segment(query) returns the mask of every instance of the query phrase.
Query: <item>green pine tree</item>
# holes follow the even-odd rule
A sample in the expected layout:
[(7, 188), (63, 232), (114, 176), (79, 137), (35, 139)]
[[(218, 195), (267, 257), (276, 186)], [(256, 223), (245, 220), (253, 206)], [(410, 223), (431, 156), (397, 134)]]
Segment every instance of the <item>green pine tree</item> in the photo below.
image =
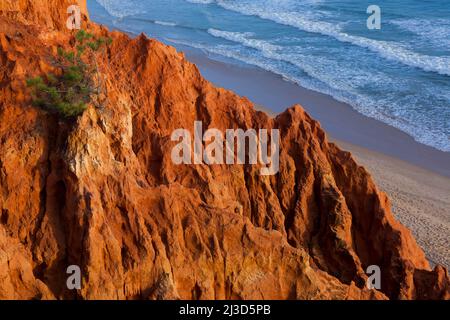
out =
[(87, 106), (92, 100), (94, 96), (99, 94), (100, 87), (96, 84), (96, 78), (98, 81), (98, 71), (96, 65), (85, 63), (82, 55), (91, 56), (100, 49), (111, 44), (112, 38), (97, 38), (92, 34), (82, 30), (75, 35), (75, 49), (71, 51), (66, 51), (60, 47), (57, 49), (58, 55), (55, 66), (60, 68), (62, 72), (58, 75), (50, 73), (43, 76), (27, 79), (26, 84), (31, 90), (32, 101), (34, 105), (40, 107), (49, 112), (58, 114), (66, 118), (74, 118), (79, 116), (86, 110)]

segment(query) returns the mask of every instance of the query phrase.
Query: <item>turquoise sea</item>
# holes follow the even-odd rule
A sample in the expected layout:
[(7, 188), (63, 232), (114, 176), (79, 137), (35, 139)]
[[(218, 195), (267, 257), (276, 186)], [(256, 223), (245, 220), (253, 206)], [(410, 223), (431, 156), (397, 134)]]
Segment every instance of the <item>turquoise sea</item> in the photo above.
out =
[[(293, 81), (304, 87), (328, 94), (341, 101), (349, 103), (358, 112), (400, 129), (422, 143), (450, 153), (450, 0), (379, 0), (375, 1), (327, 0), (113, 0), (88, 0), (89, 9), (93, 20), (136, 34), (143, 32), (149, 36), (175, 46), (187, 46), (203, 50), (209, 55), (226, 58), (235, 63), (254, 65), (283, 76), (288, 81)], [(368, 17), (367, 8), (374, 4), (381, 8), (381, 30), (368, 30), (366, 23)]]

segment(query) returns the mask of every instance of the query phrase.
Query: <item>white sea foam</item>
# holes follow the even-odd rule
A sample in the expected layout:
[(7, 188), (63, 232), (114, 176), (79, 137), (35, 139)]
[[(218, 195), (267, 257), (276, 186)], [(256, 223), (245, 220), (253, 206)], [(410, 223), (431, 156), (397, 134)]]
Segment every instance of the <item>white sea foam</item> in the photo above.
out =
[[(269, 38), (257, 28), (249, 32), (235, 32), (219, 30), (216, 23), (210, 24), (204, 29), (195, 28), (197, 33), (207, 32), (218, 39), (210, 42), (201, 40), (202, 45), (193, 38), (186, 39), (184, 44), (260, 67), (277, 74), (304, 87), (330, 95), (338, 100), (348, 103), (361, 113), (396, 127), (411, 135), (418, 141), (444, 151), (450, 151), (450, 128), (447, 120), (450, 116), (449, 108), (450, 94), (445, 83), (450, 72), (450, 57), (446, 56), (438, 57), (412, 51), (417, 46), (410, 42), (411, 34), (403, 40), (404, 46), (398, 43), (371, 39), (346, 33), (340, 26), (324, 21), (330, 17), (315, 9), (315, 4), (321, 1), (307, 0), (260, 0), (256, 1), (244, 0), (235, 1), (225, 0), (185, 0), (199, 4), (209, 4), (214, 3), (226, 9), (248, 15), (256, 16), (311, 33), (309, 36), (301, 36), (292, 28), (292, 39), (288, 40), (289, 36)], [(448, 29), (442, 29), (442, 23), (426, 22), (418, 24), (405, 18), (394, 21), (385, 21), (415, 34), (420, 43), (433, 42), (439, 47), (445, 49)], [(149, 10), (153, 0), (96, 0), (113, 16), (122, 18)], [(162, 14), (157, 21), (148, 19), (148, 23), (184, 28), (190, 28), (189, 23), (177, 25)], [(412, 78), (388, 75), (391, 69), (411, 72)], [(415, 80), (413, 70), (406, 65), (434, 72), (427, 74), (421, 73), (420, 79)], [(324, 55), (321, 50), (322, 39), (331, 44)], [(377, 65), (387, 66), (387, 69), (377, 70), (374, 66), (374, 58)], [(425, 78), (442, 79), (427, 85)], [(211, 6), (208, 10), (217, 11), (217, 6)], [(339, 44), (332, 39), (353, 45)], [(360, 59), (351, 60), (356, 53)], [(139, 16), (130, 19), (143, 19)], [(373, 86), (370, 82), (378, 84)]]
[(406, 18), (400, 19), (391, 20), (388, 22), (402, 29), (413, 33), (421, 37), (425, 41), (431, 42), (433, 45), (437, 45), (441, 47), (445, 47), (450, 51), (450, 19), (436, 19), (431, 21), (423, 19), (415, 19)]
[(173, 22), (163, 21), (159, 21), (157, 20), (153, 22), (156, 24), (166, 26), (173, 26), (171, 27), (177, 26), (177, 24)]
[(214, 0), (185, 0), (192, 3), (203, 4), (207, 4), (214, 3)]
[(125, 17), (145, 12), (143, 8), (141, 7), (142, 1), (132, 0), (122, 1), (124, 0), (95, 0), (98, 4), (102, 6), (111, 16), (118, 18), (125, 18)]
[(366, 48), (378, 54), (383, 58), (391, 60), (428, 71), (450, 76), (450, 56), (433, 56), (421, 54), (410, 50), (404, 47), (400, 44), (387, 41), (383, 41), (352, 35), (342, 31), (337, 25), (330, 23), (311, 19), (310, 14), (284, 10), (282, 5), (276, 2), (266, 0), (257, 2), (243, 1), (216, 0), (216, 3), (226, 9), (241, 13), (247, 15), (252, 15), (281, 24), (295, 27), (303, 31), (319, 34), (331, 37), (339, 41)]
[[(238, 60), (248, 64), (253, 65), (282, 76), (285, 79), (297, 83), (303, 87), (330, 95), (338, 100), (349, 104), (356, 110), (365, 115), (381, 121), (399, 129), (409, 134), (417, 141), (444, 151), (450, 151), (450, 137), (437, 128), (427, 124), (427, 118), (407, 119), (408, 110), (411, 106), (411, 101), (396, 101), (396, 97), (390, 95), (387, 91), (385, 97), (376, 99), (357, 90), (355, 88), (364, 86), (367, 81), (381, 81), (395, 90), (400, 89), (401, 84), (397, 84), (382, 73), (374, 74), (364, 74), (359, 70), (344, 67), (336, 61), (330, 60), (324, 61), (320, 58), (309, 55), (299, 55), (285, 54), (281, 48), (266, 41), (261, 40), (249, 39), (252, 35), (251, 33), (240, 33), (211, 29), (209, 34), (235, 42), (260, 51), (261, 57), (244, 53), (237, 45), (219, 45), (213, 46), (170, 39), (169, 41), (203, 50), (207, 52)], [(310, 77), (296, 77), (273, 61), (288, 62), (305, 73)], [(383, 106), (393, 106), (397, 111), (395, 115), (384, 109)], [(431, 96), (436, 93), (430, 92)]]
[(263, 52), (273, 52), (277, 50), (281, 50), (282, 47), (275, 45), (271, 44), (264, 40), (249, 38), (255, 34), (248, 32), (244, 33), (224, 31), (211, 28), (207, 32), (216, 37), (220, 37), (230, 41), (238, 42), (246, 46), (260, 50)]

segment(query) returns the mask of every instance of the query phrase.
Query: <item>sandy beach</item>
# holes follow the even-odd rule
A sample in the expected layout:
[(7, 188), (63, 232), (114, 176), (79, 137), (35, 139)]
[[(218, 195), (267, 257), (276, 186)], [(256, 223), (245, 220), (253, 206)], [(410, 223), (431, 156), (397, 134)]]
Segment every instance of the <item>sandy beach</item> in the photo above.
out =
[(297, 103), (301, 104), (313, 117), (319, 121), (331, 140), (342, 148), (351, 152), (360, 164), (365, 166), (372, 174), (380, 188), (389, 195), (394, 213), (397, 219), (411, 230), (420, 245), (426, 253), (431, 265), (438, 263), (450, 268), (450, 197), (450, 153), (443, 152), (416, 142), (413, 138), (397, 129), (360, 114), (344, 103), (340, 102), (329, 96), (303, 88), (296, 84), (287, 81), (276, 75), (256, 67), (232, 64), (220, 60), (212, 59), (201, 52), (187, 49), (185, 53), (188, 59), (196, 64), (205, 78), (217, 85), (233, 91), (252, 100), (262, 110), (274, 115)]
[(358, 163), (366, 167), (372, 175), (381, 189), (389, 195), (393, 212), (397, 219), (411, 230), (419, 244), (426, 253), (431, 265), (439, 264), (450, 267), (450, 197), (450, 179), (446, 177), (395, 158), (341, 141), (335, 141), (341, 148), (351, 151)]

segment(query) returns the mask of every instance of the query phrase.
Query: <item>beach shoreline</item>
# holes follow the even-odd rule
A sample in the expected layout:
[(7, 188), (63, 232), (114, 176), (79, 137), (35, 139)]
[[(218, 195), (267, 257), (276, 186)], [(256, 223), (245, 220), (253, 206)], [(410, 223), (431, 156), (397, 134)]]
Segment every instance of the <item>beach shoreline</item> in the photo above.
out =
[(273, 73), (254, 66), (229, 63), (211, 57), (200, 50), (177, 46), (186, 56), (186, 58), (197, 66), (204, 77), (215, 85), (232, 91), (251, 100), (257, 107), (273, 116), (296, 104), (300, 104), (314, 119), (318, 121), (330, 137), (392, 157), (450, 178), (450, 153), (441, 151), (416, 141), (409, 135), (400, 130), (378, 120), (370, 118), (356, 111), (349, 105), (339, 101), (328, 95), (304, 88)]
[(379, 188), (389, 196), (393, 213), (400, 222), (411, 230), (418, 243), (425, 252), (432, 267), (438, 263), (450, 268), (450, 250), (447, 245), (450, 241), (450, 200), (445, 199), (450, 192), (450, 153), (443, 152), (419, 143), (405, 133), (377, 120), (369, 118), (359, 113), (350, 106), (324, 94), (305, 89), (277, 75), (253, 66), (242, 66), (210, 58), (206, 54), (189, 48), (183, 51), (188, 60), (196, 64), (203, 76), (217, 86), (231, 90), (250, 99), (255, 105), (255, 109), (266, 112), (271, 116), (275, 116), (294, 104), (301, 104), (314, 119), (318, 120), (326, 132), (330, 141), (336, 143), (340, 148), (351, 152), (358, 164), (366, 167), (375, 180)]

